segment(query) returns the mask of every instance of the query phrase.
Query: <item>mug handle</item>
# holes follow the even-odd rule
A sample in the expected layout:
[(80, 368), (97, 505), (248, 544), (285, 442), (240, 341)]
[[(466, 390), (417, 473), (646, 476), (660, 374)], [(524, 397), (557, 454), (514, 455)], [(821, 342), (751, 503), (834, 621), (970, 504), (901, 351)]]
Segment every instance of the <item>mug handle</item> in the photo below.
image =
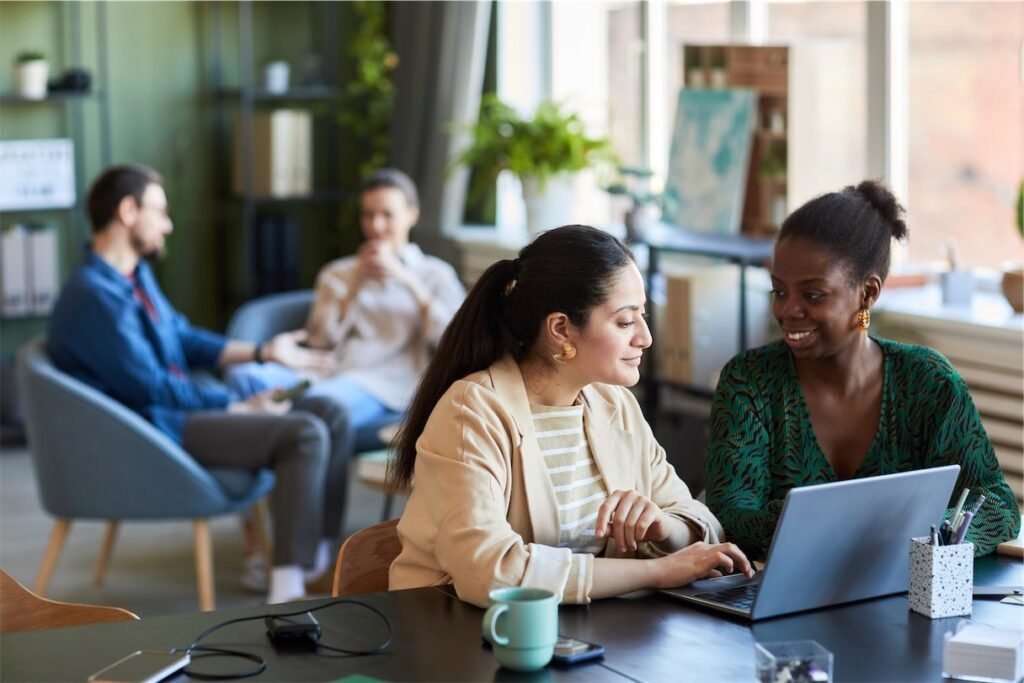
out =
[(498, 618), (503, 614), (508, 611), (509, 607), (506, 603), (496, 603), (488, 608), (484, 616), (483, 623), (483, 637), (493, 644), (504, 646), (508, 646), (509, 642), (508, 637), (499, 635), (496, 631), (496, 626)]

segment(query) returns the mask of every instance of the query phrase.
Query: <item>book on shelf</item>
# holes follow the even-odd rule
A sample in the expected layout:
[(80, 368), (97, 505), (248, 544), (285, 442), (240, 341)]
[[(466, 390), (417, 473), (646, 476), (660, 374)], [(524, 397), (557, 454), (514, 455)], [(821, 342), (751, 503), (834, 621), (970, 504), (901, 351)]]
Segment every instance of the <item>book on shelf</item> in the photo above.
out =
[[(300, 197), (312, 194), (312, 114), (308, 110), (283, 108), (264, 111), (255, 111), (252, 116), (251, 156), (252, 186), (247, 194), (259, 196), (282, 197)], [(235, 117), (233, 140), (233, 190), (238, 195), (246, 195), (244, 164), (244, 151), (246, 143), (242, 129), (242, 113)]]
[(28, 233), (21, 224), (14, 226), (0, 237), (0, 283), (2, 283), (2, 307), (0, 311), (5, 316), (10, 317), (27, 315), (29, 311), (28, 272), (25, 258)]
[(53, 228), (30, 230), (27, 241), (29, 268), (29, 307), (32, 314), (45, 315), (49, 313), (55, 303), (59, 289), (58, 242), (57, 230)]
[(49, 314), (55, 302), (59, 287), (58, 240), (57, 230), (53, 227), (31, 228), (17, 222), (7, 230), (0, 239), (0, 289), (2, 293), (0, 312), (6, 317), (14, 317)]

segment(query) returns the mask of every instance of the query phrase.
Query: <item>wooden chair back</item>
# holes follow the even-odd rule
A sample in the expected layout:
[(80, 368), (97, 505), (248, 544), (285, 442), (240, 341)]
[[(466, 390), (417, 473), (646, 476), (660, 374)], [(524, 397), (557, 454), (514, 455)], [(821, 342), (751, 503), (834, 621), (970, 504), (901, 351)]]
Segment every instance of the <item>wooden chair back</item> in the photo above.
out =
[(351, 535), (342, 545), (337, 559), (332, 595), (339, 596), (388, 591), (389, 569), (391, 564), (402, 550), (397, 531), (398, 518), (370, 526)]
[(42, 598), (23, 586), (0, 568), (0, 633), (28, 631), (53, 628), (125, 621), (139, 618), (135, 614), (121, 608), (60, 602)]

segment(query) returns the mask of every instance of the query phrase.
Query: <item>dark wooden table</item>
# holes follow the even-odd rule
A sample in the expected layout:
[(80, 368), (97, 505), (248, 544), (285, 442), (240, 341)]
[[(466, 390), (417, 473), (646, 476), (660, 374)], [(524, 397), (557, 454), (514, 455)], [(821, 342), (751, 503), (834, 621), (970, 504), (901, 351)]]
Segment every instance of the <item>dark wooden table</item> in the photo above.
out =
[[(834, 654), (835, 681), (933, 681), (941, 679), (943, 633), (955, 627), (958, 618), (931, 620), (908, 611), (904, 594), (759, 622), (754, 625), (691, 607), (657, 594), (601, 601), (585, 607), (560, 607), (560, 633), (605, 645), (607, 653), (603, 662), (568, 668), (549, 667), (532, 675), (501, 670), (480, 643), (481, 610), (463, 603), (438, 589), (420, 589), (358, 597), (384, 611), (395, 628), (393, 643), (384, 654), (364, 657), (337, 657), (275, 651), (266, 638), (262, 621), (242, 623), (211, 636), (209, 644), (242, 649), (265, 657), (269, 668), (257, 680), (329, 681), (356, 673), (393, 681), (672, 681), (751, 681), (754, 676), (754, 642), (815, 639)], [(0, 681), (78, 681), (135, 649), (165, 649), (187, 645), (201, 630), (229, 618), (266, 613), (270, 608), (260, 607), (144, 619), (132, 622), (5, 635), (0, 638)], [(335, 607), (315, 613), (323, 628), (323, 643), (363, 647), (383, 633), (374, 616), (357, 608)], [(1024, 584), (1024, 567), (1018, 559), (987, 557), (976, 562), (977, 585)], [(1024, 628), (1024, 608), (981, 599), (974, 601), (973, 620), (1004, 627)], [(273, 607), (278, 613), (327, 602), (320, 600)], [(244, 667), (249, 663), (223, 659), (205, 666)]]

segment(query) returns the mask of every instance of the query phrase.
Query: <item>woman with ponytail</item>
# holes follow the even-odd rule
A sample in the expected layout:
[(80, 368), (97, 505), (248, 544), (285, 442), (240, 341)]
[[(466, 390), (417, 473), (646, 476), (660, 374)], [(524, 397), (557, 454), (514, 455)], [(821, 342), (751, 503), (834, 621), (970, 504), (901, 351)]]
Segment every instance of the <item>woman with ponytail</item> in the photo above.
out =
[(566, 603), (582, 603), (643, 588), (678, 586), (703, 577), (736, 571), (752, 574), (750, 564), (735, 545), (719, 542), (722, 527), (705, 506), (695, 500), (664, 456), (628, 387), (638, 382), (641, 357), (652, 341), (644, 316), (644, 283), (628, 249), (613, 237), (592, 227), (575, 225), (545, 232), (520, 252), (518, 259), (496, 262), (481, 277), (443, 335), (413, 401), (400, 435), (390, 479), (398, 486), (412, 485), (411, 495), (398, 528), (403, 550), (389, 570), (392, 590), (452, 583), (461, 599), (483, 606), (492, 587), (525, 586), (550, 589)]
[(903, 209), (888, 188), (878, 182), (868, 181), (813, 199), (790, 215), (781, 226), (772, 263), (773, 313), (782, 330), (782, 340), (734, 357), (723, 369), (713, 402), (706, 479), (708, 504), (721, 520), (728, 536), (753, 557), (765, 556), (787, 493), (793, 487), (955, 464), (962, 466), (951, 507), (965, 487), (986, 498), (965, 536), (982, 555), (1019, 533), (1020, 518), (1016, 500), (1003, 475), (964, 381), (941, 354), (926, 348), (884, 340), (869, 333), (871, 308), (878, 298), (889, 270), (891, 241), (908, 237)]

